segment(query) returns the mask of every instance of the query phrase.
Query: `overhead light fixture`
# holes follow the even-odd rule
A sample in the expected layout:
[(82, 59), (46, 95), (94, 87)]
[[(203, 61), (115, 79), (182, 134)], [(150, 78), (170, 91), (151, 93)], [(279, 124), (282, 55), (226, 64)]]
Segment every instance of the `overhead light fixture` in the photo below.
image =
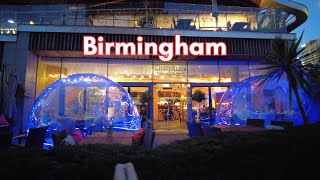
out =
[(9, 21), (8, 19), (8, 23), (9, 23), (13, 24), (14, 22), (14, 21), (10, 19)]

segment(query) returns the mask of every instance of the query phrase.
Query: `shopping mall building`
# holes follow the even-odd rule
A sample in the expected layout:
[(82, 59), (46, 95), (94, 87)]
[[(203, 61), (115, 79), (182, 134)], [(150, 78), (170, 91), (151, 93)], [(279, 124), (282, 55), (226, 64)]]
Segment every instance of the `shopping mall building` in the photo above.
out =
[[(11, 5), (0, 5), (0, 54), (2, 67), (8, 74), (12, 69), (16, 70), (19, 84), (25, 88), (28, 98), (24, 98), (18, 109), (16, 120), (20, 127), (25, 129), (33, 104), (42, 91), (57, 80), (72, 74), (83, 73), (92, 73), (106, 77), (120, 84), (130, 93), (140, 111), (146, 110), (157, 128), (166, 127), (168, 107), (170, 111), (173, 127), (182, 127), (186, 120), (194, 118), (194, 111), (198, 104), (190, 99), (197, 88), (201, 90), (206, 94), (206, 100), (202, 102), (201, 108), (207, 110), (205, 116), (210, 122), (214, 121), (215, 111), (224, 93), (229, 87), (242, 80), (261, 74), (261, 61), (266, 59), (266, 55), (272, 52), (273, 42), (277, 39), (282, 39), (288, 44), (296, 39), (296, 34), (290, 33), (307, 20), (307, 8), (302, 4), (287, 0), (216, 0), (150, 0), (146, 2), (142, 0), (132, 1), (128, 0), (104, 2), (94, 1), (70, 1), (66, 4), (53, 5), (45, 4), (22, 5), (17, 1), (10, 1)], [(223, 42), (226, 46), (226, 55), (209, 56), (203, 55), (176, 55), (169, 61), (161, 61), (157, 54), (140, 55), (124, 54), (116, 55), (112, 48), (110, 54), (96, 54), (89, 56), (83, 54), (83, 36), (91, 36), (97, 38), (102, 35), (105, 42), (137, 42), (137, 37), (142, 36), (145, 42), (154, 42), (159, 45), (163, 42), (173, 42), (176, 34), (181, 35), (181, 41), (190, 46), (194, 42)], [(146, 105), (142, 105), (139, 100), (142, 93), (148, 91), (152, 96), (154, 100)], [(272, 109), (277, 109), (280, 105), (275, 105)]]

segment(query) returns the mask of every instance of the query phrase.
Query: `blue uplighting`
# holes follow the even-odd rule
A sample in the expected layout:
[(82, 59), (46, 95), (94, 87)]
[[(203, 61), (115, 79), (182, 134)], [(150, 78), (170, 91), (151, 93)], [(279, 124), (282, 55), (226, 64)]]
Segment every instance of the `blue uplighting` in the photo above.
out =
[[(130, 95), (119, 84), (99, 75), (91, 74), (74, 74), (56, 81), (44, 90), (35, 101), (31, 113), (28, 124), (28, 129), (41, 126), (48, 126), (48, 131), (47, 136), (51, 137), (52, 133), (58, 132), (65, 128), (70, 127), (74, 130), (79, 129), (85, 132), (89, 128), (94, 131), (103, 131), (111, 120), (114, 131), (115, 130), (121, 130), (134, 131), (140, 128), (140, 116), (136, 106)], [(95, 129), (97, 124), (101, 124), (102, 127)]]
[[(247, 119), (263, 119), (265, 122), (265, 126), (270, 125), (271, 121), (285, 121), (292, 122), (296, 125), (303, 125), (303, 119), (294, 93), (292, 93), (292, 105), (290, 108), (289, 91), (289, 86), (286, 78), (276, 79), (267, 82), (260, 87), (257, 81), (260, 76), (255, 76), (244, 80), (230, 87), (220, 100), (215, 118), (215, 124), (222, 125), (245, 125)], [(310, 98), (299, 88), (299, 93), (302, 100), (303, 106), (307, 114), (310, 123), (314, 123), (318, 120), (317, 116), (318, 113)]]

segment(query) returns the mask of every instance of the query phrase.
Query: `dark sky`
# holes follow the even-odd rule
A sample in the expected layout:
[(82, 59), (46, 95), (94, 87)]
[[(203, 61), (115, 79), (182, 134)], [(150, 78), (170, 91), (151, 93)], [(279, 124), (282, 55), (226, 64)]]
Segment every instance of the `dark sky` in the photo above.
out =
[(305, 23), (295, 30), (294, 29), (293, 33), (296, 33), (298, 37), (300, 36), (303, 31), (304, 31), (304, 36), (302, 42), (304, 44), (310, 41), (310, 40), (319, 39), (320, 37), (320, 0), (294, 0), (301, 3), (307, 6), (309, 11), (309, 15), (308, 19)]

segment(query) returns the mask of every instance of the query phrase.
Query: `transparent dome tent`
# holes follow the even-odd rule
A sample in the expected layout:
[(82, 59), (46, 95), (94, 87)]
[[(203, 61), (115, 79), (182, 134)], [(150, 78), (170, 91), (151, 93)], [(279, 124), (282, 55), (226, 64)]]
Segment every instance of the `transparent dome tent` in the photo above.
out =
[[(292, 90), (292, 105), (290, 109), (289, 89), (287, 79), (285, 78), (271, 80), (260, 86), (258, 80), (259, 76), (255, 76), (244, 80), (229, 88), (220, 100), (215, 117), (215, 124), (222, 125), (246, 125), (246, 119), (265, 119), (265, 126), (270, 125), (271, 121), (286, 121), (293, 122), (294, 125), (303, 125), (303, 119), (298, 106), (295, 95)], [(310, 123), (315, 122), (317, 116), (311, 101), (303, 91), (299, 89), (299, 93)]]
[(33, 106), (29, 120), (28, 129), (41, 126), (48, 126), (50, 134), (68, 127), (75, 129), (85, 130), (97, 124), (102, 124), (99, 131), (103, 131), (108, 126), (112, 126), (114, 130), (134, 131), (140, 128), (140, 117), (137, 108), (128, 92), (121, 86), (117, 83), (110, 80), (102, 76), (91, 74), (74, 74), (56, 81), (44, 90), (36, 100)]

